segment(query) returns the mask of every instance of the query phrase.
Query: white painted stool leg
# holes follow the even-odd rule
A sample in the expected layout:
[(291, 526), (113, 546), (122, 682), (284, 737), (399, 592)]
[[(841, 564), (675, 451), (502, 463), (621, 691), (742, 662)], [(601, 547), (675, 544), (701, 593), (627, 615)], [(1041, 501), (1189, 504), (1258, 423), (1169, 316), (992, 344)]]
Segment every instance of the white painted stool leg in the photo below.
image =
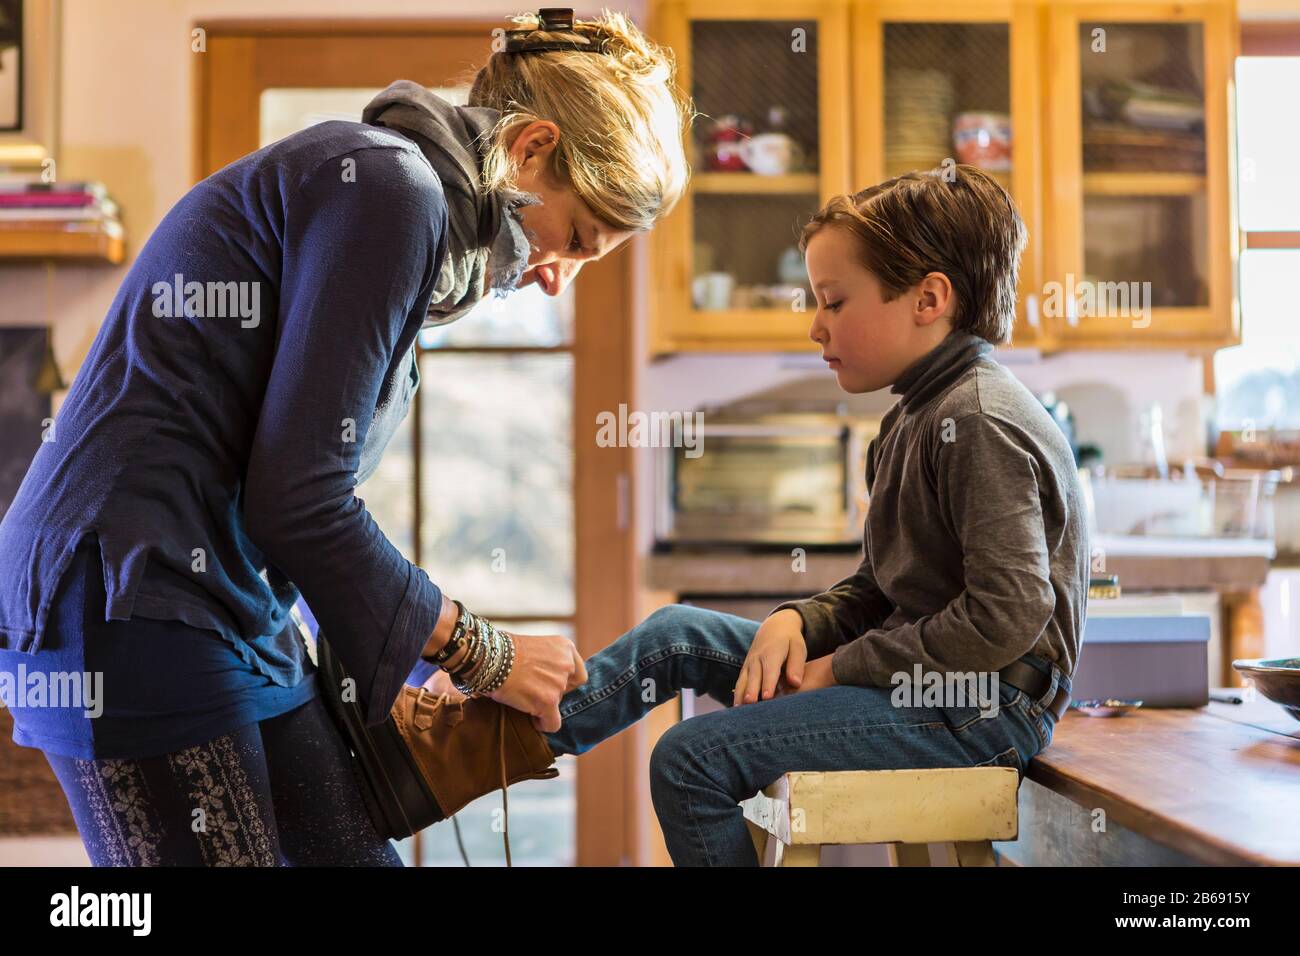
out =
[(821, 846), (808, 844), (792, 845), (787, 845), (778, 841), (775, 866), (782, 867), (819, 867)]
[(951, 842), (935, 844), (941, 861), (939, 865), (945, 867), (955, 867), (959, 865), (955, 844)]
[(928, 844), (914, 844), (896, 843), (891, 845), (894, 865), (901, 867), (930, 867)]
[(996, 855), (992, 848), (991, 841), (979, 841), (977, 842), (958, 842), (954, 844), (958, 865), (963, 867), (986, 866), (993, 867), (997, 866)]
[(760, 867), (765, 865), (769, 840), (769, 832), (746, 818), (746, 823), (755, 849)]

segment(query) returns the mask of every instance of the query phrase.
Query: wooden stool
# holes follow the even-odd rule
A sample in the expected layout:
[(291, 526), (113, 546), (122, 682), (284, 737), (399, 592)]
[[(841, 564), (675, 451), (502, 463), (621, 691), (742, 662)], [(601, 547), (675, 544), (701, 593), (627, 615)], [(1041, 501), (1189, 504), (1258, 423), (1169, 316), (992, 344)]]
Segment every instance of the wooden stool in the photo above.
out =
[(775, 866), (818, 866), (821, 845), (890, 844), (891, 866), (929, 866), (928, 843), (943, 844), (947, 866), (996, 866), (996, 858), (990, 842), (1016, 839), (1018, 832), (1017, 796), (1019, 775), (1012, 766), (913, 770), (790, 772), (741, 805), (761, 864), (765, 862), (769, 839), (775, 838)]

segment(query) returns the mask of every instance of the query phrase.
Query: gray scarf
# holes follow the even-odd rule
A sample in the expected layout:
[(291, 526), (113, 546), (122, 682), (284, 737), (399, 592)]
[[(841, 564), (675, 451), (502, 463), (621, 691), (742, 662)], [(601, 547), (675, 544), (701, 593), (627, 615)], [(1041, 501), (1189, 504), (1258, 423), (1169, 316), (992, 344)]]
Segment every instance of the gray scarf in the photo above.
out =
[(424, 328), (449, 323), (467, 313), (490, 290), (502, 297), (515, 288), (528, 267), (530, 244), (518, 208), (542, 202), (537, 195), (506, 188), (486, 194), (481, 188), (482, 161), (488, 135), (501, 114), (487, 107), (454, 106), (412, 81), (398, 80), (376, 96), (362, 112), (363, 123), (395, 129), (415, 141), (440, 179), (448, 205), (448, 251), (436, 282)]

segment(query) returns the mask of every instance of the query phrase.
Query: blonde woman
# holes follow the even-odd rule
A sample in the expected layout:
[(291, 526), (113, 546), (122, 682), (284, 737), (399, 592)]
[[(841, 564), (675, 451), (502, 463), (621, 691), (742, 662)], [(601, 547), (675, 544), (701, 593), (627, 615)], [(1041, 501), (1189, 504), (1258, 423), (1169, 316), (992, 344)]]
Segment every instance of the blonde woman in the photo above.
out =
[[(386, 539), (353, 491), (371, 473), (419, 384), (412, 345), (422, 326), (454, 320), (485, 295), (536, 283), (547, 295), (560, 295), (583, 266), (655, 224), (681, 196), (688, 176), (682, 145), (686, 106), (674, 88), (671, 59), (619, 14), (573, 23), (571, 11), (546, 11), (552, 21), (527, 20), (476, 76), (468, 107), (453, 107), (413, 83), (396, 82), (371, 103), (361, 122), (321, 123), (240, 159), (195, 186), (164, 218), (134, 262), (58, 415), (0, 528), (0, 670), (48, 681), (89, 674), (82, 700), (12, 701), (16, 743), (44, 750), (64, 789), (91, 859), (96, 865), (289, 865), (341, 863), (400, 865), (396, 851), (371, 824), (343, 737), (322, 706), (314, 668), (289, 620), (300, 590), (355, 680), (368, 725), (382, 722), (414, 666), (426, 655), (485, 694), (482, 670), (445, 654), (463, 610)], [(494, 667), (492, 699), (532, 715), (539, 732), (559, 730), (561, 696), (587, 681), (583, 662), (565, 637), (511, 637), (509, 668)]]

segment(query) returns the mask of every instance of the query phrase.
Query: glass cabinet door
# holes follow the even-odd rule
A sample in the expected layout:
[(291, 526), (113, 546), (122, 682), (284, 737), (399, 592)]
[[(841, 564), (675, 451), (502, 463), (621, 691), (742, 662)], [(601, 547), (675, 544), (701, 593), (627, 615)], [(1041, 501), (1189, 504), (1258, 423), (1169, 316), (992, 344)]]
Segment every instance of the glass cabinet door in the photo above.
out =
[(1020, 304), (1012, 345), (1036, 344), (1041, 324), (1035, 291), (1039, 264), (1038, 194), (1040, 73), (1037, 57), (1037, 20), (1029, 8), (1001, 2), (928, 5), (862, 0), (855, 9), (853, 62), (859, 106), (854, 113), (859, 125), (854, 144), (856, 189), (913, 171), (941, 169), (958, 163), (976, 166), (991, 174), (1012, 194), (1030, 235), (1021, 263)]
[(679, 59), (679, 82), (690, 95), (697, 113), (687, 144), (693, 174), (689, 192), (664, 227), (657, 259), (669, 272), (654, 279), (659, 300), (657, 338), (684, 348), (718, 341), (782, 349), (814, 348), (806, 336), (816, 307), (797, 242), (801, 226), (832, 194), (847, 191), (847, 7), (833, 3), (781, 4), (782, 19), (772, 19), (773, 6), (691, 3), (676, 7), (682, 18), (663, 32)]
[(1059, 126), (1053, 130), (1054, 215), (1057, 249), (1044, 298), (1045, 310), (1064, 341), (1140, 347), (1163, 340), (1206, 340), (1230, 336), (1231, 234), (1227, 219), (1226, 94), (1207, 100), (1207, 91), (1227, 91), (1226, 59), (1215, 51), (1222, 39), (1213, 20), (1145, 17), (1139, 5), (1123, 21), (1100, 15), (1085, 4), (1058, 18), (1052, 33), (1065, 50), (1069, 69), (1061, 71), (1052, 102), (1061, 109)]
[(1012, 139), (1010, 65), (1010, 28), (1009, 23), (887, 22), (882, 25), (884, 113), (883, 149), (885, 164), (884, 178), (960, 163), (981, 167), (1009, 187), (1012, 164)]

